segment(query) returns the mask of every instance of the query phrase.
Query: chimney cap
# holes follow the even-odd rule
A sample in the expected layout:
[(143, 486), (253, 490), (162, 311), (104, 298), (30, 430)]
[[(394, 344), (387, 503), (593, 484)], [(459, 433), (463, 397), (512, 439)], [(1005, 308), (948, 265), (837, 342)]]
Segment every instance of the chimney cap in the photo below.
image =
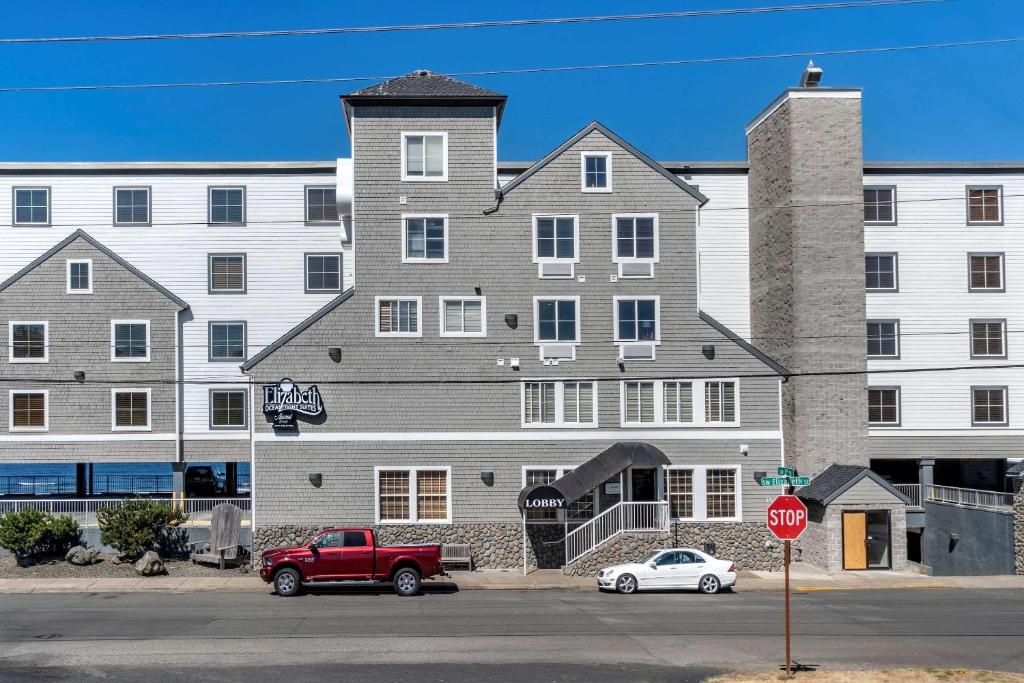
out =
[(819, 84), (824, 71), (821, 68), (814, 65), (813, 60), (811, 60), (801, 75), (800, 84), (800, 88), (816, 88)]

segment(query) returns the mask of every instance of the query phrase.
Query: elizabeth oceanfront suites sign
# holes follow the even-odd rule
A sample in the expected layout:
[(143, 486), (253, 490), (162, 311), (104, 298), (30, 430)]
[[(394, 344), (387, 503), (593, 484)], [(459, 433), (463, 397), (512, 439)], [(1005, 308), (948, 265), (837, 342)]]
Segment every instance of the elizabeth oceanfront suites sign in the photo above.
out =
[(271, 418), (274, 428), (297, 428), (297, 415), (303, 415), (310, 418), (315, 418), (324, 414), (324, 408), (322, 399), (317, 385), (312, 385), (303, 391), (291, 380), (286, 378), (275, 384), (263, 386), (264, 399), (263, 406), (263, 413)]

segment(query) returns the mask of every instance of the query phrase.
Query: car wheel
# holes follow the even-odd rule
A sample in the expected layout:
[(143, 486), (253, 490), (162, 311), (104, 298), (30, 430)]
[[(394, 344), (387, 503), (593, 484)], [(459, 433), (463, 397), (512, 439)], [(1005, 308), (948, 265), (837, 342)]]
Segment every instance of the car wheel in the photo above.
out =
[(292, 568), (284, 568), (277, 572), (274, 577), (274, 585), (276, 593), (280, 596), (285, 597), (291, 597), (297, 594), (301, 588), (301, 579), (298, 571)]
[(393, 582), (395, 592), (400, 596), (406, 597), (414, 595), (419, 592), (421, 582), (420, 575), (415, 569), (406, 567), (401, 569), (394, 575)]
[(615, 585), (618, 592), (622, 594), (631, 594), (637, 591), (638, 586), (636, 578), (630, 574), (622, 574), (616, 581)]
[(721, 582), (715, 575), (709, 574), (702, 577), (699, 582), (699, 591), (705, 594), (716, 594), (721, 588)]

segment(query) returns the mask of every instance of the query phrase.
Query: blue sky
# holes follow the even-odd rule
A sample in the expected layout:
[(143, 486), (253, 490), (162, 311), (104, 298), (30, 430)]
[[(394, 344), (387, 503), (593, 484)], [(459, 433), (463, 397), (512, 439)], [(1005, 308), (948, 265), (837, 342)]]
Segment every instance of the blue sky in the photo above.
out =
[[(674, 59), (940, 42), (1024, 35), (1024, 4), (1016, 0), (958, 0), (929, 5), (580, 25), (327, 36), (119, 43), (0, 45), (0, 86), (262, 79), (401, 74), (417, 68), (450, 71)], [(149, 91), (0, 94), (0, 161), (328, 159), (348, 155), (348, 141), (337, 97), (359, 85), (321, 84)], [(498, 145), (501, 160), (535, 160), (593, 119), (598, 119), (651, 155), (661, 160), (745, 158), (743, 126), (784, 87), (795, 85), (806, 59), (538, 75), (496, 76), (468, 80), (510, 95)], [(825, 85), (864, 87), (865, 158), (875, 160), (1024, 160), (1023, 45), (1017, 45), (821, 58)], [(21, 3), (6, 8), (0, 36), (95, 35), (352, 26), (641, 12), (788, 4), (798, 0), (692, 0), (628, 2), (494, 3), (468, 2), (286, 2), (264, 0), (151, 3), (85, 2)]]

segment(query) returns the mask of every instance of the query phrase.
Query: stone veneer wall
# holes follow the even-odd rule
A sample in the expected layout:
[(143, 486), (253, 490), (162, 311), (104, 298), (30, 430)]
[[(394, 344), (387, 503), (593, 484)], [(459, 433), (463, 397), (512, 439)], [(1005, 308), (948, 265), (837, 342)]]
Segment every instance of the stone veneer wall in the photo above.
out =
[(1015, 566), (1016, 574), (1020, 575), (1024, 575), (1024, 485), (1017, 492), (1014, 498), (1014, 536)]

